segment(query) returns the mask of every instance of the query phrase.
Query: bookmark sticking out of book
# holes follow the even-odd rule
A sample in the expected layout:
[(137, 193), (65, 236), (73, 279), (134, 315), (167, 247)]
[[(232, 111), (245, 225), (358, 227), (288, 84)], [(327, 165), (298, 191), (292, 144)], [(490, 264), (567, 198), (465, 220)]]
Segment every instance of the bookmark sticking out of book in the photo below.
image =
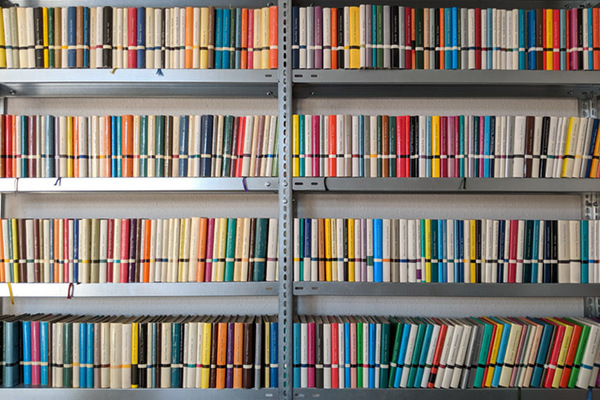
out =
[(55, 186), (61, 186), (61, 177), (58, 177), (55, 182), (54, 185)]
[(74, 294), (74, 283), (72, 282), (70, 282), (68, 286), (67, 295), (67, 299), (72, 299)]
[(159, 68), (158, 70), (157, 68), (156, 75), (160, 76), (164, 76), (163, 71), (162, 73), (162, 69)]
[(11, 305), (14, 305), (14, 298), (11, 283), (9, 282), (7, 282), (9, 293), (10, 297)]
[(592, 400), (593, 396), (592, 398), (592, 388), (589, 388), (587, 393), (586, 400)]
[(243, 177), (242, 179), (242, 183), (244, 191), (244, 192), (248, 192), (248, 189), (246, 181), (246, 177)]

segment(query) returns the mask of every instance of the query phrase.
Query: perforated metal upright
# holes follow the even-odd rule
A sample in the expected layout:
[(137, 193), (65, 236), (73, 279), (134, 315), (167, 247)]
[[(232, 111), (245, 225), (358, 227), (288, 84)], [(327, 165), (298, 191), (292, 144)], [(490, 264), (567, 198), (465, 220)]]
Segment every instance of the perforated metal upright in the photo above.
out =
[(293, 209), (292, 204), (292, 179), (291, 162), (292, 158), (291, 137), (292, 89), (291, 30), (291, 0), (279, 0), (278, 5), (279, 16), (278, 75), (279, 138), (278, 137), (279, 172), (279, 279), (279, 400), (291, 400), (293, 395), (292, 390), (292, 330), (293, 304), (292, 281), (293, 277), (292, 268)]

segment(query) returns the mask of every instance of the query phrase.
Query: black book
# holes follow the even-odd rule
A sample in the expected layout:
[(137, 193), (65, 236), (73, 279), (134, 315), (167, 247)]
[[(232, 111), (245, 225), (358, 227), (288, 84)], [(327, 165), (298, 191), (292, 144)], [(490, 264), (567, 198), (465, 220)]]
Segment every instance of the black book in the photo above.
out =
[(540, 157), (540, 166), (539, 177), (544, 178), (546, 177), (547, 160), (548, 152), (549, 131), (550, 121), (550, 117), (545, 116), (542, 120), (542, 127)]
[(337, 12), (338, 20), (338, 35), (337, 33), (338, 49), (337, 53), (338, 61), (338, 69), (345, 69), (344, 60), (344, 8), (338, 8), (338, 14)]
[(399, 10), (398, 6), (390, 6), (391, 16), (391, 30), (392, 28), (391, 37), (391, 68), (397, 69), (400, 67), (399, 60), (400, 51), (399, 46)]
[(35, 68), (44, 68), (44, 64), (43, 31), (43, 22), (42, 7), (33, 7), (34, 19), (34, 40), (35, 48), (34, 46), (35, 60)]
[(112, 36), (113, 8), (107, 5), (106, 7), (103, 7), (103, 35), (102, 42), (103, 46), (102, 55), (103, 68), (112, 68), (113, 64), (112, 57), (112, 43), (113, 41)]

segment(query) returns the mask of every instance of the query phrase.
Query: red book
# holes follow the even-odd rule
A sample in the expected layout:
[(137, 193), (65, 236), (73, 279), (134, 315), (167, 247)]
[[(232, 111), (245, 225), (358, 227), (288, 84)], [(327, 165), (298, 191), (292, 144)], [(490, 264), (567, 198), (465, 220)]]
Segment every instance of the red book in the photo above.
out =
[(558, 320), (566, 324), (573, 326), (573, 331), (570, 344), (568, 349), (563, 371), (559, 385), (562, 388), (566, 388), (572, 371), (573, 363), (577, 350), (579, 344), (579, 340), (582, 332), (582, 326), (576, 323), (571, 322), (561, 318), (555, 318)]
[[(335, 317), (328, 317), (331, 324), (331, 388), (339, 388), (339, 367), (340, 363), (339, 358), (339, 326)], [(341, 363), (345, 362), (342, 359)]]
[(475, 69), (481, 69), (481, 35), (483, 34), (481, 31), (481, 8), (475, 8)]
[(13, 150), (13, 133), (14, 115), (5, 115), (5, 151), (4, 149), (5, 157), (5, 177), (14, 177), (13, 166), (14, 155)]
[(122, 164), (123, 162), (122, 171), (122, 177), (133, 177), (133, 141), (134, 136), (133, 117), (132, 115), (123, 115), (122, 120)]
[(553, 70), (560, 70), (560, 37), (561, 33), (560, 20), (560, 10), (554, 8), (553, 13), (553, 42), (552, 46), (553, 58)]
[(459, 155), (460, 155), (460, 125), (458, 116), (454, 116), (454, 165), (455, 163), (454, 170), (454, 177), (459, 177), (460, 163)]
[(435, 383), (435, 378), (437, 374), (443, 349), (444, 344), (448, 326), (444, 322), (434, 318), (436, 323), (440, 324), (440, 330), (437, 341), (433, 360), (429, 378), (427, 385), (428, 388), (433, 388)]
[[(336, 148), (337, 143), (336, 124), (336, 115), (330, 115), (327, 117), (328, 119), (328, 165), (329, 167), (328, 176), (333, 177), (337, 177), (336, 168), (337, 153)], [(344, 151), (341, 148), (340, 151)]]
[(493, 326), (492, 334), (490, 340), (490, 344), (487, 357), (486, 358), (486, 362), (484, 372), (484, 376), (482, 381), (483, 383), (482, 387), (485, 387), (485, 383), (487, 379), (487, 376), (489, 369), (491, 361), (492, 354), (494, 350), (494, 346), (493, 346), (495, 339), (495, 337), (497, 333), (498, 323), (488, 318), (483, 317), (485, 318), (481, 318), (484, 320), (489, 324)]
[(270, 63), (269, 67), (272, 69), (277, 69), (278, 65), (278, 6), (270, 6), (269, 11), (270, 26), (269, 35), (269, 57)]
[(600, 70), (600, 8), (593, 8), (591, 9), (593, 20), (592, 26), (593, 32), (593, 44), (592, 42), (593, 50), (593, 70)]
[[(321, 153), (320, 148), (320, 117), (313, 114), (312, 119), (312, 176), (320, 176), (320, 157)], [(359, 161), (362, 162), (362, 160)]]
[(314, 319), (310, 318), (307, 324), (307, 332), (308, 340), (307, 338), (308, 355), (308, 359), (307, 376), (308, 374), (307, 383), (307, 388), (315, 388), (315, 350), (316, 346), (315, 341), (315, 324)]
[(235, 172), (235, 177), (242, 177), (243, 158), (243, 154), (245, 135), (246, 121), (246, 117), (240, 117), (239, 128), (238, 138), (237, 145), (238, 143), (237, 152)]
[(128, 68), (137, 68), (137, 8), (131, 6), (128, 10)]
[[(382, 118), (382, 147), (381, 145), (382, 151), (382, 177), (389, 177), (389, 116), (383, 114)], [(343, 149), (342, 151), (339, 153), (343, 153)]]
[(113, 250), (114, 232), (114, 226), (115, 220), (111, 218), (107, 222), (107, 264), (106, 262), (107, 267), (106, 276), (107, 276), (106, 281), (110, 283), (113, 282), (113, 256), (114, 248)]
[(40, 321), (31, 321), (31, 381), (32, 385), (41, 385), (41, 373), (40, 342)]
[(413, 20), (411, 16), (413, 15), (411, 7), (405, 7), (405, 64), (405, 69), (414, 69), (412, 61), (412, 44), (413, 46), (412, 39), (412, 24)]
[[(445, 116), (441, 116), (440, 119), (440, 177), (448, 177), (448, 139), (447, 122), (448, 118)], [(442, 54), (445, 52), (441, 52)]]
[(338, 69), (338, 62), (337, 58), (338, 48), (338, 26), (337, 28), (338, 20), (338, 11), (336, 7), (331, 7), (331, 28), (330, 26), (331, 32), (331, 69)]
[(508, 283), (516, 283), (516, 263), (518, 240), (518, 220), (510, 220), (510, 227), (509, 250), (508, 278)]
[(548, 318), (541, 318), (546, 322), (552, 324), (557, 329), (553, 344), (551, 344), (551, 349), (552, 347), (549, 363), (543, 367), (545, 368), (544, 378), (545, 376), (543, 386), (546, 388), (551, 388), (553, 379), (556, 371), (556, 368), (566, 329), (566, 327), (561, 324), (555, 322)]
[(120, 256), (120, 276), (119, 283), (127, 283), (129, 276), (129, 262), (128, 264), (129, 256), (129, 230), (130, 220), (124, 217), (121, 221), (121, 233)]

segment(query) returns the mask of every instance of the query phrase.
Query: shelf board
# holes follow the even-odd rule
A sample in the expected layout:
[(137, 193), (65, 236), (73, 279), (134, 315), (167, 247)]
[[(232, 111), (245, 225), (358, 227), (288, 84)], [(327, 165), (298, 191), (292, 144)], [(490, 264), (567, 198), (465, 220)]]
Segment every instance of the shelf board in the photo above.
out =
[(42, 193), (111, 192), (249, 192), (277, 192), (278, 178), (249, 178), (187, 178), (169, 177), (167, 178), (4, 178), (0, 179), (0, 193), (13, 193), (17, 192), (28, 193)]
[(277, 70), (210, 70), (176, 69), (19, 69), (10, 70), (0, 70), (0, 96), (52, 97), (212, 97), (276, 97), (277, 89)]
[[(563, 0), (462, 0), (458, 2), (455, 0), (404, 0), (400, 1), (380, 0), (370, 0), (368, 4), (381, 5), (401, 5), (407, 7), (434, 7), (434, 8), (458, 6), (468, 8), (482, 7), (487, 8), (512, 9), (517, 8), (529, 9), (544, 8), (571, 8), (595, 6), (597, 3), (593, 1), (591, 2)], [(332, 2), (329, 0), (296, 0), (293, 5), (305, 6), (331, 6)], [(357, 6), (365, 3), (363, 0), (345, 0), (343, 6)]]
[(379, 192), (404, 193), (581, 193), (600, 192), (600, 179), (557, 179), (535, 178), (344, 178), (323, 177), (319, 178), (293, 178), (293, 187), (295, 191), (360, 192), (368, 193)]
[(294, 70), (292, 76), (296, 97), (430, 97), (577, 97), (590, 92), (598, 95), (600, 88), (600, 71), (538, 71), (518, 70), (514, 71), (500, 70)]
[[(561, 389), (497, 388), (454, 390), (432, 389), (405, 389), (293, 389), (294, 399), (313, 399), (342, 400), (350, 399), (355, 400), (371, 400), (375, 398), (379, 400), (455, 400), (483, 399), (490, 400), (564, 400), (584, 400), (588, 398), (588, 391), (579, 389)], [(593, 390), (590, 399), (600, 399), (600, 390)]]
[(597, 296), (600, 291), (600, 284), (519, 284), (497, 283), (476, 284), (458, 283), (405, 283), (343, 282), (293, 282), (293, 293), (297, 296), (401, 296), (456, 297), (576, 297)]
[(89, 389), (59, 388), (12, 388), (0, 389), (3, 398), (11, 398), (23, 400), (53, 399), (70, 400), (77, 400), (85, 398), (87, 400), (162, 400), (169, 397), (184, 400), (236, 400), (240, 399), (249, 400), (276, 399), (278, 395), (278, 389), (183, 389), (179, 388), (159, 389)]
[[(73, 297), (92, 297), (96, 298), (103, 297), (219, 297), (242, 296), (278, 296), (278, 282), (195, 282), (193, 283), (131, 283), (75, 284), (73, 290)], [(67, 298), (70, 283), (13, 283), (11, 286), (14, 297), (46, 297)], [(10, 297), (9, 288), (7, 284), (0, 284), (0, 297)]]

